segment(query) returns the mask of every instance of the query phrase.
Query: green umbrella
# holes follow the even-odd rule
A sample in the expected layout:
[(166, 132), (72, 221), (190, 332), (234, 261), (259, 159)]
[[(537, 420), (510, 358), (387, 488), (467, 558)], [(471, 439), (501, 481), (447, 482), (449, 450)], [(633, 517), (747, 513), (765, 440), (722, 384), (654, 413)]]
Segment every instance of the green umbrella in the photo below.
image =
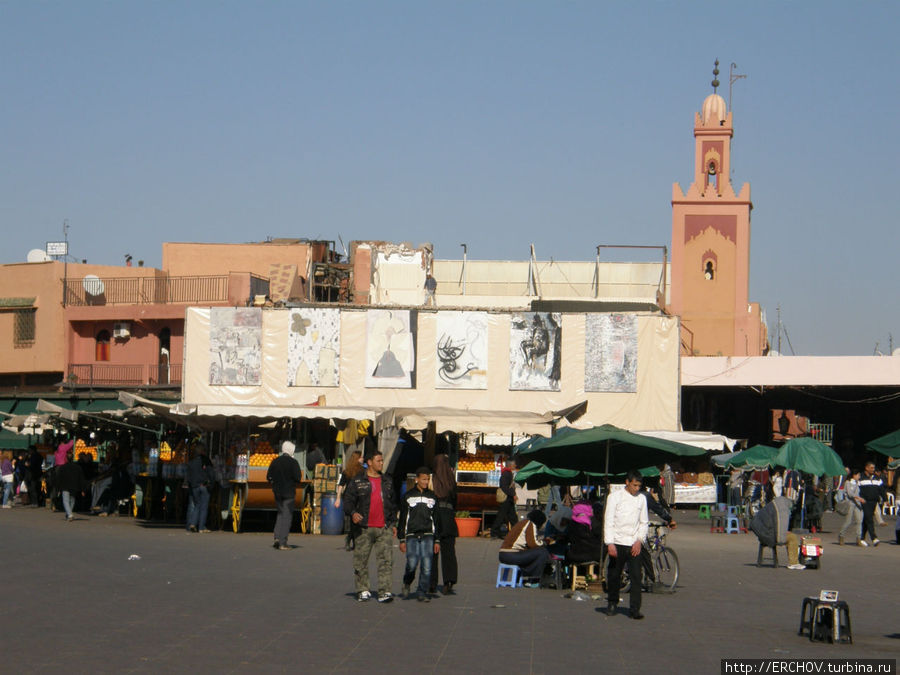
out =
[(814, 475), (840, 476), (844, 475), (844, 467), (840, 456), (830, 447), (811, 437), (801, 437), (792, 439), (783, 445), (773, 460), (773, 465), (781, 466)]
[(866, 443), (865, 446), (868, 450), (874, 451), (887, 456), (895, 458), (900, 457), (900, 429)]
[(567, 485), (574, 485), (598, 482), (603, 477), (603, 473), (593, 473), (570, 469), (551, 468), (537, 461), (532, 461), (515, 473), (515, 482), (530, 489), (540, 488), (548, 484)]
[[(570, 469), (551, 468), (537, 461), (532, 461), (515, 473), (515, 481), (529, 489), (537, 489), (548, 484), (565, 485), (583, 485), (596, 484), (607, 476), (601, 472), (592, 472)], [(654, 466), (638, 470), (643, 477), (659, 476), (659, 470)], [(617, 474), (622, 477), (625, 474)]]
[(562, 429), (549, 439), (541, 437), (524, 442), (517, 447), (517, 453), (524, 459), (535, 460), (555, 469), (566, 469), (605, 474), (618, 474), (671, 461), (673, 456), (701, 456), (706, 454), (704, 449), (668, 440), (633, 433), (611, 425), (604, 425), (578, 431), (570, 427)]
[(759, 444), (738, 453), (733, 456), (724, 462), (722, 466), (731, 467), (761, 469), (774, 466), (773, 460), (779, 454), (779, 449), (764, 445)]

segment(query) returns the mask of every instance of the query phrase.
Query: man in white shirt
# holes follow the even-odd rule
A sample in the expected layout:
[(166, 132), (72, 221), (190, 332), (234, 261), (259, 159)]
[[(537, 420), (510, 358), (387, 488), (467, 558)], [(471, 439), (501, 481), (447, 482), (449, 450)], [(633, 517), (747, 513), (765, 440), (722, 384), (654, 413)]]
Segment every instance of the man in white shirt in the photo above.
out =
[(631, 618), (637, 620), (645, 618), (640, 612), (641, 600), (641, 554), (642, 544), (648, 533), (648, 513), (645, 499), (640, 493), (643, 478), (638, 471), (629, 471), (626, 475), (625, 489), (611, 493), (607, 499), (604, 517), (604, 539), (609, 555), (609, 563), (607, 579), (608, 591), (607, 615), (612, 616), (617, 612), (622, 571), (627, 563), (631, 580), (629, 609)]

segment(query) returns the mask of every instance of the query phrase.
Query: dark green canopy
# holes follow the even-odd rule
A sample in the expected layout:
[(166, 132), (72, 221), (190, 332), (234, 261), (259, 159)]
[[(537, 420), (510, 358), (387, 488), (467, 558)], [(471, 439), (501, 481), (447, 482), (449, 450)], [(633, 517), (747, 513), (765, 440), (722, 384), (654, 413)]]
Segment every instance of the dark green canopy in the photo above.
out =
[(792, 439), (783, 445), (773, 460), (773, 464), (815, 475), (840, 476), (844, 475), (844, 465), (839, 455), (830, 447), (811, 437), (801, 437)]
[(724, 462), (722, 466), (731, 467), (761, 469), (774, 466), (773, 460), (779, 454), (779, 449), (765, 445), (759, 444), (737, 453)]
[[(599, 472), (592, 472), (568, 469), (551, 468), (537, 461), (532, 461), (516, 472), (515, 481), (529, 489), (534, 489), (542, 487), (548, 484), (553, 484), (566, 486), (573, 485), (595, 485), (606, 478), (606, 474)], [(659, 475), (659, 470), (654, 466), (639, 470), (642, 476), (647, 477)], [(625, 474), (618, 474), (619, 478)]]
[(706, 453), (704, 449), (668, 440), (633, 433), (611, 425), (604, 425), (581, 430), (568, 427), (559, 431), (551, 438), (536, 437), (524, 442), (517, 447), (517, 452), (523, 459), (534, 460), (554, 469), (566, 469), (605, 474), (619, 474), (671, 461), (673, 456), (701, 456)]
[(895, 431), (868, 442), (864, 445), (867, 449), (884, 455), (890, 457), (896, 458), (900, 457), (900, 430)]

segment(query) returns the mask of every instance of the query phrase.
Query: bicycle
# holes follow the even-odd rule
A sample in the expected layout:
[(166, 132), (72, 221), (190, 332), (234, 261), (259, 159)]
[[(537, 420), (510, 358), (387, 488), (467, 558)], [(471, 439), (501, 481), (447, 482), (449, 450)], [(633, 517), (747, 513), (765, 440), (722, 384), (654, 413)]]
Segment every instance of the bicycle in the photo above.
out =
[[(646, 569), (642, 564), (642, 588), (649, 591), (655, 583), (659, 583), (670, 591), (674, 591), (679, 578), (679, 564), (677, 555), (674, 550), (666, 545), (666, 532), (659, 532), (667, 529), (663, 523), (651, 523), (652, 531), (645, 543), (649, 551), (655, 579), (648, 579)], [(630, 588), (631, 580), (626, 566), (622, 572), (620, 593), (627, 593)], [(605, 572), (608, 568), (608, 555), (604, 555), (603, 567), (604, 573), (604, 586), (606, 581)]]

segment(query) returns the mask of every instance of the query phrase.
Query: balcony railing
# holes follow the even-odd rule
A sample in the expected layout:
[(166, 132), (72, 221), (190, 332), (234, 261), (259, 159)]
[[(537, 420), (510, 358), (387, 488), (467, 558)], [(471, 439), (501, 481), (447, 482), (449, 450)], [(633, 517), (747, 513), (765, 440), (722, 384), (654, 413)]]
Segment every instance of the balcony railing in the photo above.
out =
[(199, 304), (211, 302), (222, 302), (228, 300), (228, 275), (213, 276), (171, 277), (141, 277), (63, 280), (65, 305), (76, 306), (108, 305), (115, 304)]
[(69, 385), (76, 387), (115, 386), (143, 386), (147, 385), (156, 386), (176, 385), (180, 386), (182, 378), (182, 364), (171, 364), (167, 366), (158, 364), (120, 364), (95, 363), (91, 364), (71, 364), (68, 369), (66, 380)]

